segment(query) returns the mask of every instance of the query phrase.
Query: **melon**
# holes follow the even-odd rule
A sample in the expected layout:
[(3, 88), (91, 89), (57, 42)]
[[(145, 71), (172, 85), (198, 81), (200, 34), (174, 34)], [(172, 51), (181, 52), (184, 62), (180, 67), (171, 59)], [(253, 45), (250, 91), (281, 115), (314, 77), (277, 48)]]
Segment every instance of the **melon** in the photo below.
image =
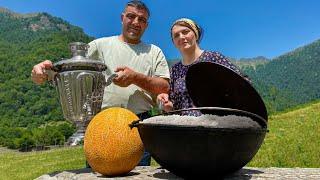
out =
[(130, 128), (129, 125), (134, 121), (140, 119), (132, 112), (123, 108), (114, 107), (103, 110), (93, 117), (86, 130), (84, 141), (84, 150), (86, 159), (93, 171), (100, 173), (107, 176), (115, 176), (127, 174), (129, 172), (138, 164), (142, 157), (144, 150), (142, 141), (137, 128)]

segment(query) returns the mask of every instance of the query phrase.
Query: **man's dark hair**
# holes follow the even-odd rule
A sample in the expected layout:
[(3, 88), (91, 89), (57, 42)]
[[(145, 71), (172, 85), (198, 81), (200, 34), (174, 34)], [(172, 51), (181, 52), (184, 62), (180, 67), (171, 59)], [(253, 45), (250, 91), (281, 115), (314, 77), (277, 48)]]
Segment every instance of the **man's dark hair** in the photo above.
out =
[(145, 3), (141, 2), (143, 1), (137, 0), (133, 0), (129, 1), (126, 5), (126, 9), (128, 6), (131, 6), (135, 7), (139, 9), (144, 9), (147, 13), (149, 18), (150, 16), (151, 15), (149, 10)]

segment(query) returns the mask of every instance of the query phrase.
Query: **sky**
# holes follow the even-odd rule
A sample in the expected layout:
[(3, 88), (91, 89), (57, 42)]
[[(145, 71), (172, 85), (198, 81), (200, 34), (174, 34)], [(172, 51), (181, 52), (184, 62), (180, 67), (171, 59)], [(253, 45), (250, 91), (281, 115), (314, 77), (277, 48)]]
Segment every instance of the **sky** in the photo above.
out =
[[(144, 0), (151, 12), (148, 28), (143, 37), (144, 42), (155, 44), (161, 48), (168, 59), (175, 59), (180, 57), (179, 51), (173, 46), (170, 35), (170, 29), (173, 22), (177, 19), (184, 17), (190, 18), (197, 22), (204, 30), (204, 35), (199, 47), (203, 49), (217, 51), (229, 57), (238, 58), (249, 58), (259, 56), (264, 56), (271, 59), (314, 41), (320, 39), (320, 0)], [(108, 36), (117, 35), (121, 33), (121, 25), (120, 16), (123, 10), (127, 0), (18, 0), (0, 0), (0, 7), (4, 7), (18, 13), (25, 13), (46, 12), (54, 16), (59, 17), (72, 24), (81, 27), (87, 34), (96, 38)]]

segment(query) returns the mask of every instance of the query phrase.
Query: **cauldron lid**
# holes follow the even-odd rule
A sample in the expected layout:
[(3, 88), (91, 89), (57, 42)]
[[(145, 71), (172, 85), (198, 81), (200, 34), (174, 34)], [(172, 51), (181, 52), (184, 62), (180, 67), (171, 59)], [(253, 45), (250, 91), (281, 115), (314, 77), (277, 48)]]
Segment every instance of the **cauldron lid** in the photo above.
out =
[(186, 75), (186, 87), (191, 98), (195, 106), (200, 107), (217, 107), (230, 108), (242, 110), (250, 112), (260, 116), (267, 121), (268, 117), (266, 108), (264, 103), (262, 99), (258, 93), (252, 85), (246, 80), (241, 76), (232, 70), (222, 65), (212, 62), (199, 62), (189, 67), (188, 71)]

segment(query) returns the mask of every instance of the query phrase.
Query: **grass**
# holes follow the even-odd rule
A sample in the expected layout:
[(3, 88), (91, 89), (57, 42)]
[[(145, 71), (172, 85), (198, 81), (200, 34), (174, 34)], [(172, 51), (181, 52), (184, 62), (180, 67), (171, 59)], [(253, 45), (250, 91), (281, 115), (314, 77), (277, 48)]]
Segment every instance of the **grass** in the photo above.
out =
[(252, 161), (247, 166), (262, 167), (320, 167), (320, 103), (314, 103), (295, 110), (275, 115), (269, 117), (268, 126), (269, 131), (263, 144), (259, 151)]
[[(79, 146), (77, 147), (67, 147), (45, 151), (33, 152), (21, 152), (9, 150), (5, 148), (0, 148), (0, 180), (9, 180), (13, 179), (18, 180), (24, 180), (34, 179), (44, 174), (51, 173), (58, 171), (80, 169), (85, 167), (85, 160), (83, 148)], [(152, 158), (151, 165), (154, 166), (158, 165)]]
[[(264, 142), (256, 156), (254, 158), (247, 166), (256, 167), (320, 167), (320, 102), (304, 106), (298, 109), (288, 112), (276, 114), (269, 117), (268, 126), (269, 132), (266, 137)], [(14, 151), (0, 151), (0, 179), (33, 179), (47, 173), (51, 173), (59, 171), (85, 168), (85, 160), (82, 147), (66, 147), (47, 151), (22, 153)], [(153, 159), (151, 165), (155, 166), (157, 164)]]
[(36, 152), (28, 152), (26, 153), (11, 151), (0, 152), (0, 180), (13, 179), (17, 180), (22, 179), (33, 179), (47, 173), (51, 173), (57, 171), (77, 169), (85, 167), (85, 160), (82, 147), (69, 147), (67, 148), (63, 148), (46, 151)]

